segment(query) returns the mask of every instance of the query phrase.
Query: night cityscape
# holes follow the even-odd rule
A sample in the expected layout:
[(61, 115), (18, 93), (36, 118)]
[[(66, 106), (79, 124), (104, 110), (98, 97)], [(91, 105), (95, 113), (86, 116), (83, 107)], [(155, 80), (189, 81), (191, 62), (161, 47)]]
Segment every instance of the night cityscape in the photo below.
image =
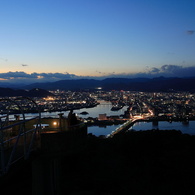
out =
[(26, 194), (35, 195), (170, 195), (195, 195), (195, 59), (195, 28), (194, 24), (195, 12), (195, 0), (59, 0), (0, 0), (0, 7), (0, 123), (0, 195)]
[[(161, 178), (156, 181), (153, 177), (159, 177), (159, 171), (165, 172), (164, 179), (172, 179), (173, 181), (167, 183), (162, 193), (163, 194), (170, 190), (170, 183), (173, 190), (179, 189), (183, 192), (188, 189), (190, 195), (193, 190), (190, 186), (191, 179), (187, 179), (188, 185), (181, 188), (175, 188), (179, 182), (183, 182), (183, 178), (170, 175), (172, 173), (166, 169), (174, 168), (174, 172), (177, 176), (179, 170), (184, 174), (188, 174), (189, 178), (194, 174), (193, 170), (195, 142), (193, 135), (182, 134), (179, 130), (142, 129), (146, 131), (138, 131), (130, 130), (132, 126), (138, 122), (144, 122), (157, 124), (158, 121), (167, 121), (171, 123), (175, 121), (188, 123), (195, 120), (195, 97), (193, 93), (185, 92), (138, 92), (120, 90), (104, 91), (100, 88), (92, 92), (64, 91), (58, 90), (48, 91), (46, 97), (38, 97), (24, 98), (20, 96), (16, 97), (1, 97), (1, 133), (1, 161), (6, 158), (11, 148), (15, 148), (16, 142), (18, 146), (15, 153), (12, 157), (14, 159), (20, 154), (19, 146), (23, 144), (25, 138), (25, 146), (30, 149), (31, 140), (35, 135), (32, 131), (33, 126), (40, 128), (37, 132), (42, 133), (34, 141), (35, 144), (31, 151), (31, 157), (26, 161), (22, 161), (18, 159), (16, 164), (10, 165), (4, 170), (3, 168), (7, 163), (1, 164), (2, 183), (11, 181), (14, 188), (17, 182), (13, 183), (14, 178), (18, 176), (17, 172), (24, 168), (26, 171), (21, 175), (21, 179), (25, 181), (25, 191), (31, 191), (32, 194), (38, 194), (43, 191), (47, 193), (71, 194), (73, 189), (77, 191), (82, 191), (83, 194), (127, 194), (131, 191), (136, 194), (143, 193), (148, 190), (146, 194), (152, 191), (160, 193), (159, 188), (161, 188)], [(87, 132), (89, 127), (99, 127), (108, 125), (121, 125), (112, 128), (112, 132), (100, 136), (96, 136), (91, 133)], [(109, 115), (105, 113), (97, 113), (99, 117), (91, 117), (88, 111), (104, 104), (109, 106), (110, 111), (114, 115)], [(126, 181), (132, 180), (132, 178), (141, 182), (142, 188), (140, 189), (137, 183), (130, 184)], [(133, 171), (128, 166), (130, 165), (137, 169), (142, 172)], [(32, 117), (37, 115), (41, 114), (41, 121)], [(179, 161), (176, 167), (172, 162), (175, 158)], [(51, 168), (47, 169), (55, 162), (55, 171)], [(11, 193), (13, 191), (3, 187), (4, 191)], [(123, 109), (124, 111), (120, 115), (114, 114)], [(50, 178), (54, 184), (52, 184), (45, 178)], [(31, 115), (24, 120), (25, 114)], [(65, 161), (67, 154), (70, 161)], [(125, 173), (132, 175), (129, 179)], [(43, 92), (39, 88), (34, 91)], [(21, 124), (25, 124), (25, 129), (22, 128)], [(143, 173), (145, 178), (140, 179)], [(63, 182), (70, 183), (64, 186)], [(77, 111), (79, 115), (72, 114)], [(185, 170), (188, 163), (189, 169)], [(40, 140), (42, 145), (38, 147)], [(18, 143), (13, 140), (19, 139)], [(65, 169), (67, 165), (70, 170)], [(92, 177), (91, 172), (96, 176)], [(66, 117), (64, 113), (69, 113)], [(131, 157), (127, 154), (131, 152)], [(107, 186), (105, 182), (111, 184)], [(80, 161), (84, 163), (75, 163)], [(115, 187), (117, 181), (118, 187)], [(147, 140), (151, 140), (149, 144)], [(100, 176), (98, 172), (102, 172)], [(141, 156), (136, 156), (140, 153)]]
[[(118, 110), (125, 106), (128, 106), (129, 113), (130, 115), (128, 117), (124, 116), (122, 117), (130, 118), (130, 116), (139, 115), (146, 115), (152, 113), (152, 117), (158, 117), (158, 120), (162, 119), (167, 120), (178, 120), (183, 119), (187, 120), (194, 119), (195, 113), (195, 96), (193, 93), (185, 92), (170, 93), (164, 92), (141, 92), (119, 91), (102, 91), (100, 90), (92, 92), (81, 92), (63, 91), (58, 90), (54, 91), (49, 91), (52, 96), (42, 97), (37, 97), (33, 98), (36, 102), (39, 107), (39, 112), (57, 112), (68, 111), (72, 109), (75, 110), (85, 108), (96, 107), (101, 99), (112, 103), (112, 110)], [(29, 105), (23, 105), (24, 110), (26, 110), (30, 113), (36, 112), (33, 104)], [(6, 112), (6, 108), (1, 107), (1, 113)], [(9, 111), (17, 114), (17, 110), (14, 109)], [(102, 112), (98, 114), (103, 114)]]

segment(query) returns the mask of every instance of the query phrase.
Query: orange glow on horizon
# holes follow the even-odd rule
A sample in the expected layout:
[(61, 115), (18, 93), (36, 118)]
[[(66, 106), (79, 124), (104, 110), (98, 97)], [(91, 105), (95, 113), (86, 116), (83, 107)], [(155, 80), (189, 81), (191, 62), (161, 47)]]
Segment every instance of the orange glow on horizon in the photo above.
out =
[(43, 79), (45, 77), (43, 76), (37, 76), (37, 79)]
[(0, 81), (8, 80), (9, 79), (0, 78)]

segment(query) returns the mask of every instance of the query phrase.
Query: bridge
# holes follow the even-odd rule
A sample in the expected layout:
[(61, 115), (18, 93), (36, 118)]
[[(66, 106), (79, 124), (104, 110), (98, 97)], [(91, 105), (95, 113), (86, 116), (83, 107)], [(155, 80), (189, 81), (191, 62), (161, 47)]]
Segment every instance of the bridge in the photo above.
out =
[(112, 137), (116, 134), (121, 132), (124, 131), (128, 130), (136, 121), (136, 119), (131, 119), (121, 125), (113, 131), (112, 130), (111, 134), (107, 135), (107, 138), (111, 138)]
[(134, 123), (142, 121), (146, 121), (150, 119), (153, 115), (153, 114), (151, 111), (150, 114), (139, 116), (141, 115), (135, 116), (134, 116), (130, 119), (128, 120), (113, 131), (112, 130), (111, 134), (107, 135), (107, 138), (110, 138), (114, 136), (115, 134), (126, 131), (132, 126), (133, 126)]

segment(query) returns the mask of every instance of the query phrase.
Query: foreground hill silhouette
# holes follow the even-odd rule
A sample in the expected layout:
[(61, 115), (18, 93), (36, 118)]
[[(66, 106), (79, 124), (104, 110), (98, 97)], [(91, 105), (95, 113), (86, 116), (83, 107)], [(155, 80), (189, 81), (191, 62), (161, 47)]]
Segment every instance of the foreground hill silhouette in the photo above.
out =
[(94, 138), (89, 140), (88, 147), (74, 155), (71, 155), (69, 159), (65, 158), (63, 162), (65, 166), (63, 172), (65, 173), (63, 179), (68, 185), (64, 185), (63, 188), (64, 192), (78, 191), (87, 192), (93, 194), (112, 194), (116, 195), (137, 194), (192, 194), (195, 192), (194, 183), (195, 179), (194, 178), (195, 170), (194, 166), (195, 160), (195, 137), (181, 134), (179, 131), (144, 131), (142, 132), (129, 132), (124, 134), (120, 134), (111, 139), (102, 139)]
[[(60, 168), (58, 186), (58, 194), (75, 195), (126, 195), (163, 194), (183, 194), (188, 195), (195, 193), (195, 188), (194, 184), (195, 180), (195, 136), (186, 135), (178, 131), (162, 130), (150, 130), (137, 132), (131, 131), (116, 135), (112, 138), (104, 139), (89, 135), (86, 139), (84, 143), (79, 146), (77, 150), (51, 155), (49, 158), (58, 159)], [(17, 170), (18, 174), (13, 175), (9, 180), (4, 180), (3, 186), (0, 191), (10, 193), (15, 192), (16, 187), (19, 194), (31, 194), (32, 188), (31, 184), (32, 180), (31, 163), (28, 163)], [(49, 159), (45, 157), (43, 152), (36, 154), (32, 160), (42, 158)], [(23, 188), (17, 188), (22, 182)]]
[(9, 88), (0, 88), (0, 96), (3, 97), (13, 97), (18, 96), (33, 97), (42, 97), (53, 96), (53, 94), (43, 89), (35, 88), (34, 88), (30, 90), (20, 90), (22, 89), (18, 90)]

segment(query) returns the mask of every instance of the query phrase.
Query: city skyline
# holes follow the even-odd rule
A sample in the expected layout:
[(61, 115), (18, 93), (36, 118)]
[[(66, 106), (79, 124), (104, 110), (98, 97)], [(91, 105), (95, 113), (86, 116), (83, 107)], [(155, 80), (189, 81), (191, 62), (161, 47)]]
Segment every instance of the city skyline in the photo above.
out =
[(194, 24), (195, 12), (194, 14), (195, 2), (192, 0), (169, 0), (161, 1), (150, 0), (146, 1), (124, 0), (120, 1), (116, 0), (79, 0), (67, 0), (63, 1), (43, 0), (19, 0), (17, 1), (11, 0), (1, 1), (0, 12), (0, 19), (1, 23), (0, 41), (1, 45), (0, 52), (0, 82), (30, 80), (34, 81), (60, 80), (65, 79), (88, 78), (125, 77), (145, 77), (166, 76), (191, 77), (195, 75), (195, 28)]

